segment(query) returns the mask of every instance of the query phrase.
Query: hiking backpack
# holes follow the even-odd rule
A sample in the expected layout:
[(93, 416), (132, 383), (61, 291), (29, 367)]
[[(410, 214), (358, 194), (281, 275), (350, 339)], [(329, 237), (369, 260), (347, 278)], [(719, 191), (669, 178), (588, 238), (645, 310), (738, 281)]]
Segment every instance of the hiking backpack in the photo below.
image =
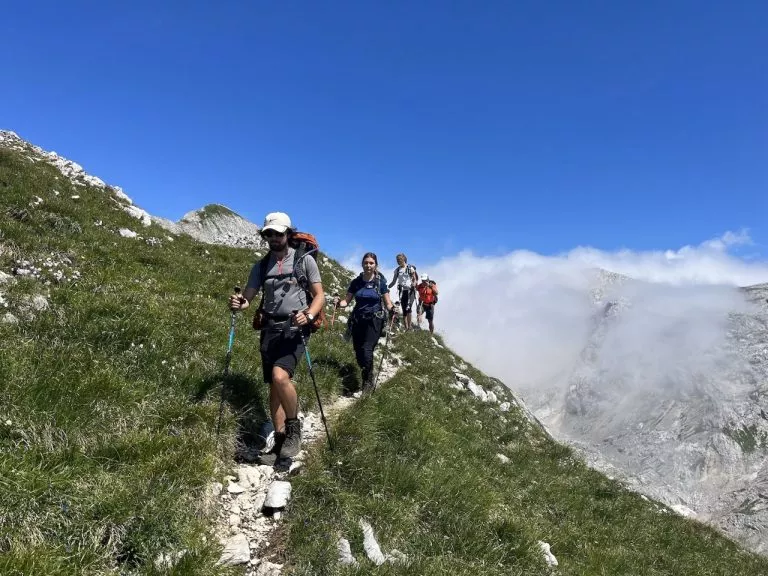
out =
[[(319, 251), (319, 245), (314, 235), (304, 232), (293, 232), (290, 236), (288, 242), (289, 247), (295, 250), (293, 270), (291, 274), (296, 276), (299, 285), (305, 292), (308, 307), (312, 305), (313, 296), (310, 290), (310, 284), (306, 272), (306, 266), (301, 264), (306, 256), (312, 256), (317, 263)], [(269, 252), (259, 261), (260, 287), (262, 294), (267, 276), (267, 265), (270, 254)], [(260, 330), (263, 325), (263, 311), (264, 299), (263, 294), (261, 301), (254, 315), (252, 325), (255, 330)], [(310, 325), (311, 332), (315, 332), (326, 323), (325, 309), (321, 309)]]
[(434, 291), (432, 287), (432, 282), (430, 281), (424, 286), (420, 285), (417, 289), (420, 297), (420, 301), (425, 305), (432, 305), (437, 303), (437, 296)]

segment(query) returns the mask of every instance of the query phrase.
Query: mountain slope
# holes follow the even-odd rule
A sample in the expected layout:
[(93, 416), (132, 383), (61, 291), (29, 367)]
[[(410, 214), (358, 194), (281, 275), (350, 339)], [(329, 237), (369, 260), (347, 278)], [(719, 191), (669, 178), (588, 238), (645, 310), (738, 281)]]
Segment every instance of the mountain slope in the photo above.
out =
[(702, 521), (717, 526), (756, 551), (765, 553), (768, 530), (768, 503), (764, 495), (768, 479), (768, 315), (765, 285), (743, 289), (655, 287), (624, 278), (609, 288), (602, 277), (599, 300), (607, 304), (595, 322), (595, 328), (575, 366), (565, 394), (557, 383), (526, 392), (526, 402), (557, 438), (573, 442), (597, 468), (625, 478), (634, 488)]
[[(233, 283), (244, 281), (259, 251), (200, 243), (188, 236), (170, 233), (143, 215), (121, 191), (72, 168), (73, 164), (3, 133), (0, 142), (0, 426), (0, 574), (235, 574), (238, 570), (218, 565), (220, 554), (209, 487), (230, 472), (240, 447), (249, 445), (267, 410), (257, 354), (258, 340), (243, 317), (238, 318), (231, 377), (220, 386), (229, 320), (224, 303)], [(360, 516), (368, 517), (388, 554), (397, 546), (407, 561), (377, 569), (389, 573), (549, 573), (537, 540), (550, 542), (563, 574), (594, 574), (606, 567), (612, 574), (768, 574), (768, 560), (743, 551), (712, 530), (646, 500), (590, 469), (536, 426), (501, 384), (484, 376), (422, 333), (399, 335), (395, 346), (408, 364), (388, 385), (344, 413), (334, 425), (336, 452), (317, 446), (304, 474), (296, 480), (296, 500), (287, 514), (286, 546), (276, 551), (299, 573), (339, 573), (336, 537), (348, 537), (365, 573), (374, 569), (361, 555)], [(325, 401), (358, 384), (352, 348), (339, 337), (344, 325), (338, 321), (332, 330), (316, 333), (310, 344), (319, 388)], [(321, 256), (321, 271), (327, 292), (341, 291), (350, 274), (332, 260)], [(303, 409), (311, 409), (316, 401), (304, 362), (296, 377)], [(216, 433), (222, 389), (224, 401), (221, 437)], [(172, 568), (160, 559), (176, 558)]]

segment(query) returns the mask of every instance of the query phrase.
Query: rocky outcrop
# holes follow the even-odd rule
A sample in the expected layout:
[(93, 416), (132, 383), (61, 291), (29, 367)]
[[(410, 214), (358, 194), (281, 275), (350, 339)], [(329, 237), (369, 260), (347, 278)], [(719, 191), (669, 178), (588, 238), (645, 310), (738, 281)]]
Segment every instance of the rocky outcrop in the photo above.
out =
[(152, 217), (153, 221), (176, 234), (186, 234), (198, 240), (206, 243), (248, 248), (261, 249), (266, 247), (266, 243), (261, 239), (258, 226), (223, 205), (212, 204), (186, 214), (176, 223), (166, 219)]

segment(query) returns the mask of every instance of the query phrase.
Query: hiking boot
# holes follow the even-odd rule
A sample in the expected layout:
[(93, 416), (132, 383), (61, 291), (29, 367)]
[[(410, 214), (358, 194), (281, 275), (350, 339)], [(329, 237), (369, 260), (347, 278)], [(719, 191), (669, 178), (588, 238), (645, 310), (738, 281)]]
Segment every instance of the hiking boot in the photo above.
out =
[(372, 392), (374, 388), (373, 370), (372, 369), (363, 375), (363, 383), (362, 392), (365, 394)]
[(285, 433), (274, 433), (274, 444), (269, 451), (260, 453), (256, 458), (256, 464), (272, 466), (281, 458), (281, 450), (285, 440)]
[(285, 439), (280, 452), (280, 457), (287, 457), (291, 458), (296, 456), (301, 449), (301, 422), (296, 418), (291, 419), (286, 419), (285, 424)]

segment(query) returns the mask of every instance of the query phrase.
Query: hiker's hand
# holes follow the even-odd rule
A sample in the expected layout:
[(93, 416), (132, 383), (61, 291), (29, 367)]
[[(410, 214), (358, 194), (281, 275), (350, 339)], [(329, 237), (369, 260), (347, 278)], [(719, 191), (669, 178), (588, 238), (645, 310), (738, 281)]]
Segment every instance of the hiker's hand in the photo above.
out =
[(348, 304), (347, 304), (346, 300), (339, 300), (341, 301), (337, 301), (336, 307), (339, 308), (346, 308)]
[(247, 299), (242, 296), (242, 294), (236, 294), (231, 295), (229, 299), (229, 306), (232, 311), (238, 311), (243, 310), (249, 307), (249, 303)]
[(305, 313), (306, 312), (301, 311), (297, 312), (294, 316), (294, 320), (297, 326), (303, 326), (308, 325), (309, 321)]
[(388, 310), (389, 315), (390, 319), (394, 317), (397, 313), (396, 309), (394, 306)]

